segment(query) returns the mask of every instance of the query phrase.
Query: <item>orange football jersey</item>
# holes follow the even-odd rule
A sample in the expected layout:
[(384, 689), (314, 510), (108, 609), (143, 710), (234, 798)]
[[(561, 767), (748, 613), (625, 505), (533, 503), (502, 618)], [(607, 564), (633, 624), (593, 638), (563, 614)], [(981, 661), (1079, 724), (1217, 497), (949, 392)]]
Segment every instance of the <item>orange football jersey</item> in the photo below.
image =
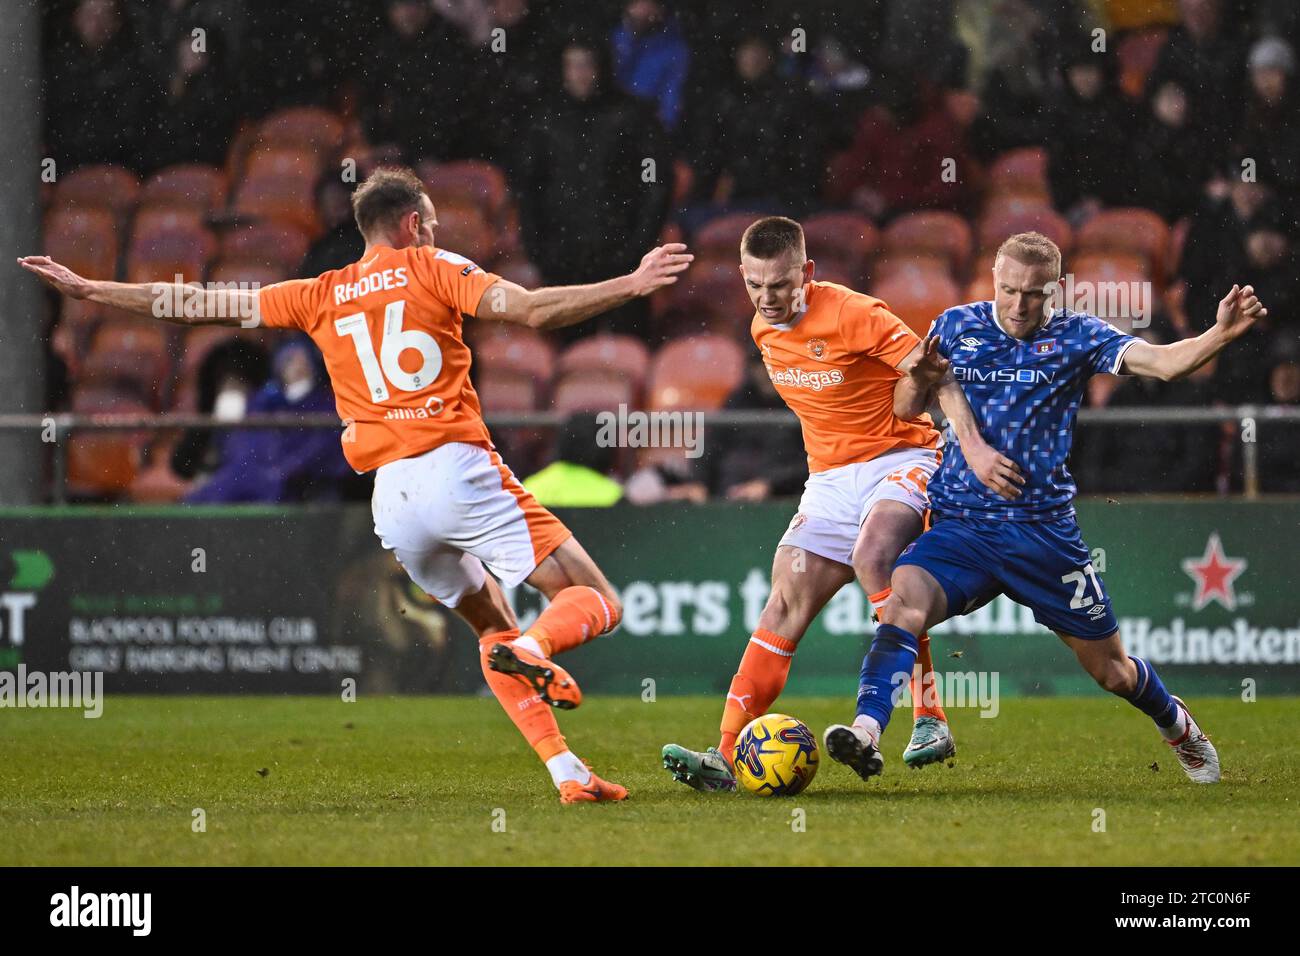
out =
[(386, 463), (422, 453), (449, 442), (467, 442), (490, 447), (491, 443), (469, 375), (472, 356), (462, 337), (462, 314), (473, 314), (484, 292), (499, 279), (461, 256), (433, 247), (408, 247), (400, 250), (375, 246), (362, 261), (312, 279), (289, 280), (259, 290), (260, 317), (265, 326), (297, 328), (309, 334), (322, 353), (335, 395), (338, 414), (347, 426), (341, 438), (345, 457), (357, 472), (370, 471)]
[(811, 473), (871, 459), (899, 447), (937, 448), (939, 436), (927, 414), (906, 422), (893, 415), (893, 391), (900, 374), (895, 368), (921, 340), (880, 300), (834, 283), (812, 281), (805, 288), (805, 308), (788, 325), (771, 325), (756, 312), (750, 330), (773, 384), (784, 401), (800, 420)]

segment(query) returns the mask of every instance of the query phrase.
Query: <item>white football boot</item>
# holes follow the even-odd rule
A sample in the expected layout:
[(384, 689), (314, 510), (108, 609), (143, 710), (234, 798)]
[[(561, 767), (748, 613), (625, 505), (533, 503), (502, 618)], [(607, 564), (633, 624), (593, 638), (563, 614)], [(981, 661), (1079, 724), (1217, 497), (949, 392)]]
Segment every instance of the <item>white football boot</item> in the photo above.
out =
[(864, 780), (880, 774), (883, 769), (883, 760), (876, 740), (862, 727), (845, 725), (832, 725), (825, 731), (823, 741), (826, 751), (832, 759), (850, 767)]
[(1216, 749), (1194, 720), (1181, 699), (1175, 696), (1171, 698), (1178, 704), (1186, 719), (1186, 728), (1182, 736), (1175, 740), (1166, 741), (1173, 749), (1184, 771), (1193, 782), (1205, 784), (1216, 783), (1220, 781), (1220, 764)]

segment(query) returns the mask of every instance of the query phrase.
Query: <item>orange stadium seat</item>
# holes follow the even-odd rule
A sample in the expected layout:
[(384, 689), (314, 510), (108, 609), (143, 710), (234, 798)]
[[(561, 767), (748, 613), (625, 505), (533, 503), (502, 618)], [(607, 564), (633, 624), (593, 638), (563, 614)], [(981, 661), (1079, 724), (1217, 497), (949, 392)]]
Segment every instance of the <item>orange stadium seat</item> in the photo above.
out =
[(286, 146), (309, 150), (323, 159), (330, 157), (342, 147), (344, 136), (344, 124), (334, 113), (320, 107), (302, 106), (284, 109), (274, 113), (262, 120), (257, 129), (259, 143), (273, 147)]
[(943, 311), (959, 303), (959, 289), (952, 279), (944, 275), (932, 274), (924, 277), (900, 276), (888, 282), (877, 283), (872, 290), (873, 294), (884, 301), (892, 312), (904, 321), (917, 335), (924, 336), (935, 318)]
[(161, 324), (138, 320), (111, 320), (100, 324), (90, 341), (90, 349), (78, 371), (79, 386), (127, 387), (156, 405), (170, 370), (169, 348), (171, 329)]
[(822, 212), (810, 216), (801, 222), (805, 233), (808, 256), (816, 261), (826, 258), (833, 258), (845, 264), (856, 276), (865, 278), (872, 257), (880, 246), (881, 238), (876, 226), (866, 217), (856, 212)]
[(1077, 233), (1075, 249), (1078, 253), (1098, 251), (1134, 253), (1146, 259), (1151, 276), (1163, 283), (1169, 253), (1170, 231), (1163, 219), (1153, 211), (1139, 208), (1106, 209), (1085, 222)]
[(243, 180), (247, 182), (268, 178), (280, 181), (291, 180), (304, 180), (313, 187), (319, 177), (322, 164), (316, 153), (309, 149), (297, 146), (268, 145), (254, 149), (249, 155), (245, 166)]
[(1017, 204), (986, 213), (978, 224), (979, 252), (973, 265), (973, 272), (992, 267), (993, 255), (1004, 240), (1014, 234), (1026, 231), (1037, 231), (1051, 239), (1061, 248), (1063, 255), (1068, 255), (1073, 246), (1073, 232), (1067, 220), (1047, 206)]
[(763, 214), (754, 212), (736, 212), (717, 217), (704, 224), (694, 235), (692, 245), (696, 255), (702, 257), (720, 257), (738, 261), (740, 240), (746, 228)]
[[(141, 439), (139, 435), (125, 432), (79, 432), (70, 437), (68, 444), (68, 491), (75, 496), (118, 496), (129, 487), (139, 466)], [(72, 411), (81, 414), (149, 414), (151, 410), (131, 394), (118, 390), (93, 387), (74, 389), (71, 403)]]
[(484, 371), (505, 372), (528, 376), (541, 388), (545, 388), (551, 380), (555, 364), (554, 348), (542, 335), (530, 329), (499, 324), (494, 332), (477, 337), (472, 347), (474, 364)]
[(211, 268), (208, 279), (210, 283), (237, 284), (244, 283), (251, 287), (265, 287), (293, 277), (295, 273), (277, 264), (266, 265), (245, 260), (233, 260), (221, 259)]
[(178, 273), (184, 282), (203, 281), (208, 264), (215, 252), (216, 240), (210, 232), (202, 228), (179, 226), (148, 233), (138, 233), (134, 236), (128, 253), (127, 268), (128, 282), (142, 282), (173, 281)]
[(995, 289), (991, 268), (982, 270), (975, 275), (967, 286), (965, 295), (967, 302), (988, 301), (994, 299)]
[(635, 407), (636, 392), (632, 383), (627, 379), (614, 374), (598, 374), (576, 373), (563, 378), (555, 388), (552, 404), (555, 411), (562, 413), (616, 411), (620, 405)]
[(111, 165), (79, 167), (59, 179), (55, 187), (53, 206), (84, 207), (107, 209), (120, 221), (136, 206), (141, 187), (137, 176), (125, 168)]
[(741, 381), (744, 373), (745, 353), (734, 340), (720, 335), (696, 335), (672, 341), (658, 351), (652, 362), (649, 381), (649, 408), (659, 410), (684, 409), (702, 410), (719, 408)]
[(206, 224), (206, 211), (194, 206), (156, 205), (140, 205), (132, 222), (132, 233), (140, 235), (171, 231), (178, 229), (202, 229)]
[(303, 231), (311, 238), (316, 238), (321, 231), (314, 204), (314, 184), (306, 179), (290, 179), (263, 178), (245, 181), (238, 189), (233, 210), (241, 217), (288, 223)]
[(274, 267), (287, 273), (294, 273), (308, 252), (310, 241), (302, 229), (292, 223), (272, 221), (243, 224), (227, 231), (222, 238), (220, 254), (223, 260), (245, 262), (267, 267)]
[(637, 389), (644, 383), (650, 364), (649, 350), (641, 341), (629, 335), (609, 334), (597, 334), (577, 341), (561, 354), (558, 364), (558, 372), (566, 377), (580, 373), (585, 374), (598, 373), (624, 379)]
[(499, 222), (504, 213), (508, 200), (508, 187), (505, 173), (496, 165), (485, 161), (466, 160), (443, 163), (424, 161), (417, 165), (416, 170), (424, 184), (441, 218), (441, 203), (478, 205), (490, 222)]
[(1010, 150), (999, 155), (990, 164), (988, 172), (988, 190), (995, 194), (1038, 194), (1045, 195), (1049, 193), (1047, 171), (1048, 163), (1046, 150), (1041, 147), (1023, 147)]
[(507, 258), (500, 259), (493, 264), (493, 271), (505, 279), (528, 289), (540, 288), (544, 283), (540, 271), (534, 263), (520, 256), (511, 256)]
[(535, 379), (525, 372), (485, 368), (475, 376), (475, 387), (485, 414), (508, 412), (527, 412), (537, 409), (537, 384)]
[(44, 246), (46, 254), (80, 274), (90, 277), (110, 280), (116, 278), (119, 249), (113, 214), (106, 209), (89, 207), (67, 207), (53, 210), (46, 215), (44, 226), (45, 239)]
[[(955, 213), (937, 210), (908, 213), (896, 219), (885, 229), (882, 239), (883, 248), (886, 254), (918, 254), (922, 256), (942, 256), (947, 260), (949, 271), (955, 275), (963, 274), (967, 267), (972, 250), (972, 237), (971, 230), (965, 219)], [(881, 278), (879, 263), (872, 275), (877, 281)]]
[(881, 256), (876, 262), (872, 272), (872, 285), (889, 282), (901, 276), (918, 280), (932, 276), (952, 278), (951, 262), (945, 255), (930, 253), (907, 253), (901, 252)]
[(495, 234), (481, 209), (470, 203), (445, 203), (434, 207), (438, 224), (435, 230), (435, 241), (438, 247), (461, 255), (484, 267), (488, 266), (494, 259), (497, 251)]
[(206, 211), (217, 209), (224, 205), (227, 193), (227, 185), (224, 173), (218, 167), (202, 164), (177, 164), (158, 171), (145, 182), (139, 198), (141, 205), (191, 206)]
[(738, 323), (737, 328), (744, 327), (753, 313), (753, 307), (746, 293), (744, 281), (739, 270), (737, 249), (733, 249), (725, 258), (701, 257), (680, 277), (678, 282), (668, 287), (666, 296), (669, 308), (686, 316), (716, 317), (724, 321), (733, 320)]

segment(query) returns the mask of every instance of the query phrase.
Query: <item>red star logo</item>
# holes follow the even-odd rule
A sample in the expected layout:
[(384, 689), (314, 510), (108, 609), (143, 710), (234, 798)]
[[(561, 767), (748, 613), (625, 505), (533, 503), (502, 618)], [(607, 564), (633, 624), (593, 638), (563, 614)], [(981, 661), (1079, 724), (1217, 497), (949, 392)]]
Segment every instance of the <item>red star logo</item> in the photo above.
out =
[(1247, 561), (1243, 558), (1228, 558), (1225, 553), (1217, 530), (1209, 536), (1204, 554), (1198, 559), (1190, 558), (1182, 561), (1182, 569), (1197, 583), (1193, 601), (1193, 611), (1199, 611), (1212, 601), (1217, 601), (1229, 611), (1235, 610), (1237, 602), (1234, 587), (1234, 580), (1247, 569)]

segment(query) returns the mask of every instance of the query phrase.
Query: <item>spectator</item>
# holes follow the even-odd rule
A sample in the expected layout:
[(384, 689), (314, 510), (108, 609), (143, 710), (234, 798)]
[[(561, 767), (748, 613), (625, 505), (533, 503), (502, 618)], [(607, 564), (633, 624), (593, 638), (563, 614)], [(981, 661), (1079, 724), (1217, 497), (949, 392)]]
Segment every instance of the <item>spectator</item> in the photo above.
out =
[[(261, 346), (243, 339), (232, 338), (213, 347), (198, 367), (196, 409), (201, 414), (211, 415), (226, 421), (236, 421), (244, 416), (251, 398), (266, 380), (269, 370), (267, 353)], [(194, 429), (184, 434), (173, 452), (171, 468), (181, 479), (190, 480), (214, 469), (218, 462), (212, 431), (208, 429)]]
[(627, 93), (657, 103), (657, 115), (665, 128), (671, 130), (677, 126), (683, 110), (682, 96), (689, 67), (690, 51), (674, 18), (666, 13), (662, 0), (632, 0), (626, 6), (622, 22), (615, 28), (610, 38), (616, 79)]
[(1256, 44), (1249, 56), (1250, 83), (1241, 130), (1237, 137), (1239, 153), (1254, 159), (1277, 188), (1294, 219), (1300, 194), (1300, 108), (1294, 92), (1295, 55), (1289, 44), (1278, 38), (1267, 38)]
[(776, 77), (773, 67), (773, 52), (767, 39), (752, 35), (741, 40), (735, 53), (735, 76), (708, 104), (708, 110), (700, 116), (695, 152), (697, 160), (695, 188), (698, 199), (738, 208), (775, 207), (791, 215), (800, 216), (816, 199), (825, 160), (819, 124), (806, 122), (814, 106), (812, 98), (801, 86)]
[(215, 59), (211, 54), (197, 50), (192, 39), (185, 35), (174, 43), (172, 70), (166, 82), (161, 107), (155, 120), (155, 133), (150, 137), (147, 153), (150, 168), (157, 169), (176, 163), (192, 162), (219, 163), (230, 140), (236, 117), (227, 78), (218, 72)]
[(596, 416), (591, 414), (576, 414), (568, 418), (561, 433), (552, 462), (524, 480), (523, 485), (543, 507), (606, 507), (617, 503), (623, 496), (622, 486), (612, 476), (616, 447), (612, 444), (602, 444), (597, 440), (600, 429)]
[[(1147, 91), (1154, 91), (1170, 81), (1180, 87), (1188, 98), (1193, 125), (1202, 138), (1202, 149), (1212, 152), (1218, 144), (1229, 144), (1235, 128), (1234, 118), (1242, 99), (1242, 64), (1246, 58), (1246, 48), (1235, 32), (1239, 24), (1236, 18), (1224, 18), (1222, 0), (1178, 0), (1182, 23), (1171, 31), (1147, 80)], [(1212, 159), (1221, 160), (1225, 150), (1220, 150)]]
[(79, 0), (71, 14), (71, 35), (57, 46), (57, 52), (47, 60), (44, 74), (45, 102), (50, 105), (46, 128), (51, 150), (62, 172), (83, 165), (114, 163), (137, 169), (142, 168), (142, 132), (156, 114), (157, 91), (148, 74), (138, 70), (139, 48), (127, 35), (117, 0)]
[[(1263, 492), (1293, 494), (1300, 493), (1300, 424), (1293, 422), (1261, 422), (1256, 436), (1260, 487)], [(1300, 344), (1293, 335), (1288, 341), (1275, 351), (1273, 363), (1268, 376), (1270, 404), (1285, 406), (1294, 411), (1300, 402)]]
[[(657, 241), (666, 217), (671, 194), (672, 162), (662, 128), (648, 107), (611, 86), (599, 47), (574, 42), (562, 52), (562, 91), (550, 109), (535, 118), (523, 134), (515, 164), (514, 193), (519, 203), (521, 235), (530, 260), (536, 264), (547, 284), (569, 284), (591, 281), (630, 271)], [(645, 181), (646, 159), (655, 160), (655, 181)], [(644, 308), (644, 300), (637, 300), (632, 309)], [(607, 317), (597, 324), (607, 327), (611, 320)]]
[(1129, 161), (1133, 140), (1132, 122), (1126, 101), (1117, 85), (1114, 54), (1100, 54), (1084, 51), (1072, 58), (1066, 68), (1066, 87), (1052, 114), (1051, 135), (1048, 139), (1049, 178), (1055, 205), (1076, 222), (1084, 220), (1105, 205), (1128, 205), (1132, 179)]
[(981, 102), (987, 105), (971, 128), (972, 144), (982, 158), (989, 158), (1013, 148), (1043, 145), (1053, 134), (1050, 122), (1050, 109), (1053, 97), (1057, 95), (1059, 82), (1054, 59), (1061, 45), (1052, 35), (1053, 20), (1024, 0), (1002, 0), (994, 5), (983, 7), (984, 15), (975, 26), (983, 43), (974, 53), (983, 54), (978, 67), (978, 91)]
[(1193, 212), (1202, 189), (1213, 173), (1212, 152), (1205, 149), (1189, 115), (1190, 108), (1185, 91), (1174, 82), (1166, 82), (1156, 89), (1148, 102), (1149, 116), (1131, 142), (1133, 162), (1131, 204), (1153, 209), (1169, 222), (1173, 222)]
[(471, 119), (475, 104), (469, 92), (473, 87), (473, 64), (459, 33), (435, 16), (428, 3), (417, 0), (388, 0), (385, 8), (387, 28), (374, 43), (367, 71), (367, 87), (361, 110), (362, 123), (369, 141), (377, 144), (398, 143), (408, 163), (425, 157), (443, 161), (475, 155)]
[[(710, 453), (706, 459), (711, 471), (710, 488), (715, 495), (738, 501), (757, 501), (799, 495), (808, 476), (801, 430), (791, 427), (710, 429)], [(745, 378), (724, 404), (725, 410), (786, 410), (786, 405), (774, 388), (763, 362), (756, 356), (748, 364)]]
[[(189, 503), (242, 502), (284, 503), (317, 500), (338, 500), (340, 486), (348, 470), (340, 448), (338, 433), (323, 429), (239, 429), (217, 438), (219, 464), (208, 480), (185, 498)], [(333, 394), (319, 364), (318, 354), (307, 339), (295, 336), (279, 347), (274, 358), (275, 376), (252, 397), (248, 407), (250, 413), (303, 412), (328, 412), (334, 409)]]
[(318, 217), (325, 231), (310, 247), (298, 271), (299, 277), (315, 277), (327, 271), (342, 268), (360, 259), (366, 245), (352, 215), (349, 188), (331, 172), (323, 176), (316, 186), (315, 195)]

